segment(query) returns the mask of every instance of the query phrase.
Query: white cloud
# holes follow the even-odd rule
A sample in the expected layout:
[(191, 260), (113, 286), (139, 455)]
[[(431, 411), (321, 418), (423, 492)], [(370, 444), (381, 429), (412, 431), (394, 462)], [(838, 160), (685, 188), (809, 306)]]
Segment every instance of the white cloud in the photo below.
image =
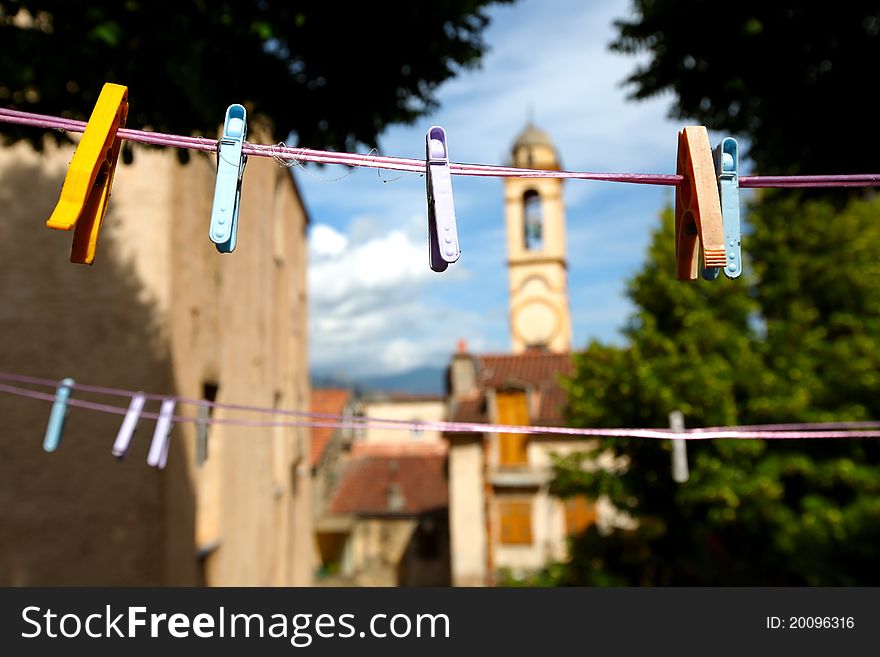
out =
[[(312, 368), (325, 373), (342, 373), (348, 376), (402, 371), (424, 365), (438, 366), (446, 363), (458, 337), (470, 337), (477, 346), (491, 344), (484, 338), (485, 318), (482, 313), (455, 308), (452, 304), (446, 308), (434, 306), (426, 296), (425, 287), (464, 284), (469, 277), (466, 267), (451, 268), (442, 276), (430, 271), (427, 261), (427, 246), (398, 229), (361, 240), (346, 239), (341, 232), (322, 224), (314, 224), (311, 229), (309, 245), (312, 256), (309, 269), (310, 325), (310, 345)], [(369, 234), (374, 221), (368, 217), (359, 217), (358, 227), (348, 230), (349, 234)]]
[(309, 243), (309, 254), (313, 261), (325, 256), (339, 256), (345, 249), (348, 242), (346, 236), (333, 228), (325, 224), (312, 225)]
[(417, 293), (420, 284), (427, 276), (424, 251), (415, 244), (400, 230), (393, 230), (387, 234), (362, 240), (350, 240), (332, 227), (317, 223), (311, 230), (309, 244), (310, 254), (314, 255), (308, 271), (311, 301), (317, 308), (334, 307), (340, 305), (358, 305), (358, 299), (370, 297), (377, 294), (399, 296), (402, 292)]
[[(328, 167), (298, 177), (313, 219), (310, 272), (312, 364), (319, 369), (335, 368), (348, 373), (383, 373), (427, 363), (446, 363), (457, 339), (466, 337), (473, 351), (508, 349), (506, 248), (503, 219), (503, 185), (495, 179), (456, 177), (453, 182), (462, 258), (440, 276), (427, 270), (424, 178), (420, 175), (360, 170), (342, 178), (344, 169)], [(535, 121), (552, 136), (567, 169), (592, 171), (674, 173), (677, 124), (667, 118), (669, 97), (638, 103), (628, 102), (621, 84), (639, 60), (609, 52), (606, 45), (616, 36), (612, 21), (630, 14), (629, 0), (607, 0), (600, 2), (523, 0), (513, 5), (492, 8), (493, 22), (485, 36), (491, 48), (479, 70), (464, 73), (440, 88), (441, 110), (414, 126), (393, 127), (382, 136), (381, 154), (423, 158), (425, 129), (434, 123), (446, 127), (453, 161), (499, 163), (506, 161), (512, 141), (525, 124), (528, 108), (534, 107)], [(569, 241), (569, 276), (575, 347), (583, 346), (591, 336), (614, 341), (632, 307), (623, 296), (624, 281), (638, 266), (668, 189), (615, 183), (568, 181), (565, 186)]]

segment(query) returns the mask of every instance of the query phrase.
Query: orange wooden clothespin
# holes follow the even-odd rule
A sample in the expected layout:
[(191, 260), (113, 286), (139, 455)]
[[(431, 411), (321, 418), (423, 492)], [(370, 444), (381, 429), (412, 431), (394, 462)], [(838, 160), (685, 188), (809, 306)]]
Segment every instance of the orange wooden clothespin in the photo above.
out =
[(103, 88), (88, 122), (82, 138), (75, 151), (62, 187), (60, 199), (47, 223), (48, 227), (60, 230), (75, 230), (71, 254), (71, 263), (92, 264), (95, 256), (98, 236), (107, 207), (122, 139), (117, 138), (117, 131), (125, 125), (128, 110), (127, 87), (108, 83)]
[[(727, 266), (722, 215), (714, 162), (707, 129), (703, 126), (686, 127), (679, 133), (677, 173), (685, 178), (676, 188), (675, 199), (675, 227), (676, 279), (681, 280), (697, 279), (702, 269)], [(702, 262), (699, 257), (698, 247), (702, 247)]]

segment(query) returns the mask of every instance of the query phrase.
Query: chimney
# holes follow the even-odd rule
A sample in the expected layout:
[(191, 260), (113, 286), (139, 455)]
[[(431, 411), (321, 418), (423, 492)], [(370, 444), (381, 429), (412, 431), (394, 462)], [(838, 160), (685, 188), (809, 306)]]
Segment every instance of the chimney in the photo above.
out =
[(464, 339), (458, 341), (457, 352), (453, 355), (449, 370), (448, 378), (449, 394), (453, 398), (469, 394), (477, 390), (477, 366), (476, 359), (467, 352), (467, 345)]

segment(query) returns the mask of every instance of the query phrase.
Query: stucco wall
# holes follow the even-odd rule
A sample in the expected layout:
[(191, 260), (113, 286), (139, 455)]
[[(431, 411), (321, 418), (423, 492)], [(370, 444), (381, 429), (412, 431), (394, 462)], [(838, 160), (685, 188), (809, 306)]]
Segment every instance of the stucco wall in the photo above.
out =
[[(0, 150), (0, 253), (3, 272), (0, 278), (0, 370), (58, 379), (69, 375), (82, 382), (200, 398), (205, 382), (219, 385), (218, 401), (307, 410), (305, 270), (305, 214), (288, 171), (263, 158), (252, 158), (246, 169), (237, 249), (233, 255), (219, 255), (207, 237), (215, 171), (213, 157), (195, 154), (188, 166), (179, 165), (173, 152), (136, 148), (134, 165), (119, 165), (93, 268), (68, 262), (72, 234), (47, 229), (44, 224), (58, 197), (72, 149), (51, 149), (41, 156), (21, 145)], [(167, 470), (161, 472), (146, 466), (145, 458), (154, 423), (142, 422), (127, 460), (119, 464), (109, 455), (120, 417), (72, 409), (60, 450), (48, 455), (40, 448), (50, 405), (0, 394), (0, 584), (107, 584), (111, 585), (308, 583), (311, 573), (308, 444), (301, 429), (249, 429), (213, 426), (208, 461), (199, 468), (194, 463), (194, 427), (175, 425)], [(214, 547), (201, 568), (196, 549)], [(103, 398), (104, 402), (125, 406), (128, 400)], [(195, 408), (179, 406), (179, 412), (194, 416)]]
[[(531, 341), (540, 342), (546, 340), (550, 351), (567, 352), (571, 345), (571, 325), (567, 286), (565, 211), (562, 193), (562, 181), (557, 179), (537, 179), (505, 178), (505, 221), (507, 228), (511, 339), (513, 354), (525, 351)], [(543, 221), (543, 244), (540, 250), (526, 250), (524, 239), (524, 193), (534, 191), (540, 195)]]
[(482, 586), (486, 584), (487, 566), (487, 542), (485, 508), (482, 437), (470, 438), (451, 439), (448, 459), (449, 477), (449, 503), (450, 537), (452, 560), (452, 585), (457, 586)]
[[(362, 414), (366, 417), (410, 421), (442, 421), (446, 419), (446, 402), (442, 399), (435, 400), (401, 401), (366, 401), (361, 403)], [(371, 426), (359, 433), (358, 439), (368, 444), (411, 443), (443, 443), (441, 431), (429, 430), (413, 431), (409, 429), (401, 430)]]

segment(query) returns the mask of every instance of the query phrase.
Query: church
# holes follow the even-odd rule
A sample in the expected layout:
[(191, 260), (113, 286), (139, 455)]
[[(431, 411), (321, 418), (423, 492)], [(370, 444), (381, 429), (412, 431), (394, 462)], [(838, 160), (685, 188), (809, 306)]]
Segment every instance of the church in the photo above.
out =
[[(507, 232), (511, 353), (471, 354), (462, 340), (447, 369), (448, 417), (454, 422), (478, 422), (507, 425), (562, 425), (566, 395), (560, 379), (572, 373), (571, 346), (572, 334), (568, 295), (563, 179), (505, 178), (505, 220)], [(453, 586), (483, 586), (496, 584), (500, 574), (516, 577), (544, 566), (548, 561), (566, 558), (567, 538), (596, 520), (596, 505), (582, 498), (559, 500), (547, 492), (553, 475), (551, 453), (564, 454), (585, 449), (585, 440), (554, 436), (489, 433), (447, 433), (451, 572)], [(512, 163), (515, 167), (560, 170), (559, 156), (547, 133), (529, 122), (512, 146)]]
[[(402, 586), (444, 585), (488, 587), (542, 568), (551, 560), (566, 558), (568, 538), (597, 520), (597, 505), (583, 498), (562, 500), (548, 494), (553, 474), (551, 453), (564, 454), (586, 449), (585, 440), (556, 435), (429, 432), (408, 436), (404, 432), (376, 429), (346, 437), (343, 431), (312, 432), (315, 477), (317, 491), (326, 491), (315, 515), (317, 561), (341, 583)], [(567, 286), (565, 214), (561, 179), (505, 178), (505, 219), (507, 230), (511, 353), (470, 353), (462, 340), (447, 369), (445, 397), (388, 395), (380, 399), (360, 398), (351, 406), (354, 415), (410, 420), (490, 423), (500, 425), (564, 426), (563, 407), (567, 397), (560, 378), (572, 374), (571, 345), (572, 335)], [(523, 168), (560, 169), (559, 157), (547, 133), (529, 123), (512, 147), (512, 165)], [(342, 389), (313, 392), (313, 404), (324, 395), (336, 396), (343, 405), (350, 393)], [(342, 407), (312, 406), (314, 412), (341, 412)]]

